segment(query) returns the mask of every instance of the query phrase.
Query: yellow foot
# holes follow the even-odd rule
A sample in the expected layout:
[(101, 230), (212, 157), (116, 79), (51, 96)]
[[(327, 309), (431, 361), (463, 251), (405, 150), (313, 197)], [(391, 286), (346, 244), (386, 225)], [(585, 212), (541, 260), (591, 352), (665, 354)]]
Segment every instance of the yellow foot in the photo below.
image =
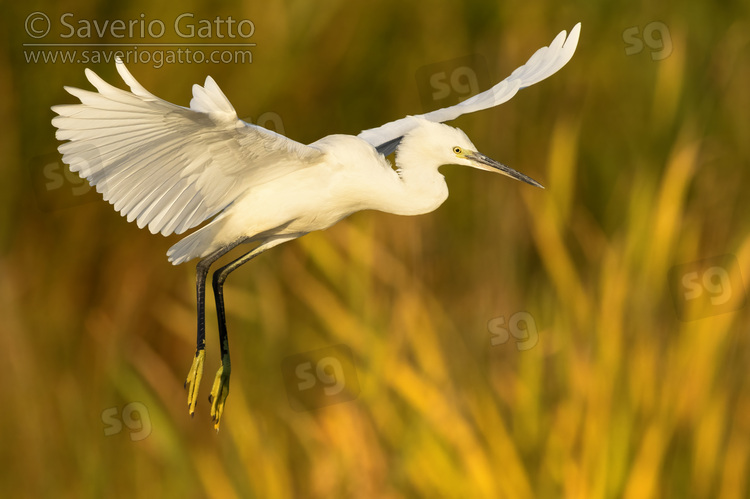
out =
[(205, 356), (205, 349), (200, 349), (196, 354), (186, 380), (184, 386), (188, 391), (188, 406), (190, 417), (194, 416), (197, 400), (198, 391), (203, 372)]
[(229, 391), (229, 381), (231, 369), (228, 356), (222, 359), (222, 364), (216, 375), (212, 390), (209, 396), (209, 403), (211, 403), (211, 416), (214, 423), (214, 427), (218, 432), (221, 418), (223, 413), (224, 407)]

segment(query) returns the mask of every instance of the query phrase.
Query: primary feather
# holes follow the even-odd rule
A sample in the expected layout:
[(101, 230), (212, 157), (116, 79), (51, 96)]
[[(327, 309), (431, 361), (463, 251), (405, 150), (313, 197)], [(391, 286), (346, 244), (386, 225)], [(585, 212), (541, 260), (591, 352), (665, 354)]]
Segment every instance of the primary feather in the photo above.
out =
[(252, 186), (272, 180), (304, 165), (319, 155), (319, 151), (262, 128), (240, 120), (231, 104), (210, 75), (203, 86), (194, 85), (189, 109), (159, 99), (141, 86), (118, 58), (116, 65), (118, 72), (130, 88), (131, 92), (112, 87), (87, 68), (86, 76), (99, 93), (66, 87), (67, 91), (80, 99), (81, 104), (53, 106), (58, 116), (51, 121), (58, 128), (57, 139), (70, 141), (59, 146), (64, 162), (86, 179), (129, 221), (136, 220), (140, 228), (147, 225), (151, 232), (166, 235), (183, 232), (198, 225), (227, 207)]
[(581, 23), (577, 23), (566, 38), (566, 31), (560, 32), (548, 47), (543, 47), (536, 51), (524, 65), (513, 71), (511, 75), (488, 90), (471, 97), (456, 105), (416, 116), (409, 116), (383, 125), (379, 127), (362, 131), (358, 136), (371, 144), (384, 154), (387, 155), (395, 150), (401, 137), (417, 126), (420, 118), (435, 122), (447, 122), (465, 114), (494, 107), (511, 99), (519, 90), (540, 82), (558, 71), (569, 62), (575, 52), (580, 35)]
[[(184, 232), (217, 215), (210, 223), (176, 243), (168, 252), (169, 261), (176, 264), (206, 255), (233, 242), (283, 237), (285, 241), (313, 230), (323, 229), (357, 210), (372, 209), (401, 214), (427, 213), (441, 204), (447, 196), (447, 187), (437, 169), (441, 164), (456, 163), (479, 167), (465, 158), (459, 159), (451, 152), (451, 147), (474, 148), (464, 133), (442, 124), (463, 114), (493, 107), (510, 99), (520, 89), (553, 75), (570, 60), (578, 44), (580, 22), (566, 36), (565, 30), (499, 84), (457, 105), (420, 115), (410, 116), (360, 133), (357, 137), (333, 135), (306, 146), (276, 133), (240, 120), (231, 103), (209, 75), (203, 86), (194, 85), (189, 108), (172, 104), (148, 92), (129, 72), (118, 57), (115, 68), (131, 91), (118, 90), (87, 69), (85, 75), (98, 92), (66, 87), (67, 91), (80, 100), (80, 104), (54, 106), (57, 138), (66, 142), (58, 147), (70, 169), (89, 181), (127, 220), (165, 235)], [(397, 149), (398, 174), (383, 157)], [(526, 177), (514, 171), (514, 177), (525, 181)]]

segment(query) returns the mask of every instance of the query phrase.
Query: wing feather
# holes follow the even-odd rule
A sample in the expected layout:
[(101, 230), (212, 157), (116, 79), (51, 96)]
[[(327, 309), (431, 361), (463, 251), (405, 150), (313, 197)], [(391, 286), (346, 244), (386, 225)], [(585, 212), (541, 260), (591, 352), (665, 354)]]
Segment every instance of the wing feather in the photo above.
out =
[(322, 154), (319, 150), (296, 142), (276, 133), (240, 120), (230, 102), (210, 75), (202, 86), (194, 85), (189, 109), (163, 100), (150, 93), (132, 75), (118, 58), (115, 67), (130, 91), (114, 87), (87, 68), (85, 75), (97, 92), (65, 87), (81, 103), (60, 105), (52, 108), (58, 115), (51, 121), (57, 129), (56, 137), (65, 142), (58, 147), (70, 169), (85, 178), (129, 221), (136, 220), (139, 227), (148, 226), (152, 233), (181, 233), (201, 223), (220, 212), (253, 187), (314, 163)]
[(548, 47), (539, 48), (524, 65), (513, 71), (509, 77), (491, 88), (456, 105), (417, 116), (409, 116), (386, 124), (379, 127), (362, 131), (358, 136), (371, 144), (383, 154), (387, 155), (394, 151), (401, 137), (418, 126), (420, 118), (435, 122), (443, 122), (452, 120), (464, 114), (486, 109), (499, 105), (510, 99), (520, 90), (536, 83), (554, 74), (572, 58), (579, 40), (581, 23), (577, 23), (566, 38), (566, 30), (559, 33)]

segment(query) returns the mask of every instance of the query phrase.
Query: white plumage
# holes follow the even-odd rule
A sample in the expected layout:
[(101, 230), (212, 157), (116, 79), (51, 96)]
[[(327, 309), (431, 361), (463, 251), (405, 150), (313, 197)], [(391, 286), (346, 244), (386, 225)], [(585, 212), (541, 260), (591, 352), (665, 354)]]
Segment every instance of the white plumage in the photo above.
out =
[[(238, 244), (260, 241), (252, 251), (214, 273), (214, 287), (219, 315), (222, 364), (212, 391), (212, 413), (217, 427), (228, 391), (229, 359), (222, 290), (226, 275), (264, 250), (316, 230), (325, 229), (353, 212), (369, 208), (404, 215), (424, 214), (437, 208), (448, 196), (447, 184), (437, 168), (445, 164), (457, 164), (498, 172), (539, 187), (536, 181), (477, 152), (464, 132), (441, 123), (465, 114), (492, 107), (509, 100), (520, 89), (543, 80), (563, 67), (575, 52), (580, 32), (580, 22), (566, 39), (565, 30), (499, 84), (459, 104), (417, 116), (409, 116), (353, 136), (331, 135), (306, 146), (276, 133), (240, 120), (233, 106), (209, 75), (203, 86), (194, 85), (189, 109), (159, 99), (140, 85), (118, 58), (115, 66), (131, 92), (112, 87), (87, 68), (85, 75), (98, 92), (65, 88), (82, 103), (52, 107), (58, 115), (52, 120), (58, 140), (67, 141), (58, 147), (70, 169), (89, 181), (122, 215), (157, 234), (181, 234), (213, 217), (212, 221), (168, 249), (169, 260), (175, 264), (201, 257), (197, 268), (198, 324), (198, 350), (186, 384), (190, 389), (189, 406), (192, 413), (203, 367), (205, 279), (211, 264)], [(396, 171), (384, 157), (396, 151)]]
[[(64, 162), (90, 182), (129, 222), (135, 220), (140, 228), (147, 226), (152, 233), (179, 234), (200, 224), (249, 194), (253, 187), (277, 180), (301, 169), (317, 166), (326, 161), (323, 157), (323, 140), (306, 146), (266, 129), (242, 121), (227, 98), (209, 75), (203, 86), (193, 84), (193, 96), (188, 109), (158, 98), (143, 88), (118, 58), (116, 68), (131, 92), (112, 87), (87, 68), (85, 74), (98, 93), (67, 87), (67, 91), (80, 99), (81, 104), (53, 106), (53, 110), (60, 115), (51, 122), (58, 128), (57, 139), (69, 141), (59, 147)], [(520, 89), (531, 85), (555, 73), (571, 59), (576, 47), (580, 30), (580, 23), (573, 28), (567, 40), (563, 30), (548, 47), (540, 48), (527, 62), (499, 84), (457, 105), (418, 116), (410, 116), (360, 133), (358, 137), (376, 148), (407, 134), (423, 121), (444, 122), (464, 114), (492, 107), (509, 100)], [(169, 253), (170, 261), (176, 264), (207, 254), (214, 248), (206, 241), (202, 244), (194, 239), (173, 249)], [(335, 140), (327, 140), (324, 144), (336, 148)]]
[[(129, 221), (137, 220), (139, 228), (147, 225), (152, 233), (181, 233), (199, 224), (229, 206), (252, 185), (280, 177), (319, 156), (319, 152), (268, 130), (239, 120), (232, 106), (211, 77), (207, 78), (204, 86), (194, 85), (190, 109), (174, 105), (151, 94), (141, 86), (118, 58), (116, 66), (124, 81), (130, 86), (132, 93), (113, 87), (87, 68), (86, 75), (99, 93), (66, 87), (67, 91), (81, 100), (81, 105), (61, 105), (52, 107), (60, 115), (51, 122), (58, 128), (57, 139), (70, 141), (59, 147), (63, 160), (90, 182)], [(81, 162), (75, 160), (82, 157), (88, 160)]]
[[(577, 23), (566, 38), (566, 31), (560, 32), (548, 47), (543, 47), (537, 50), (524, 65), (519, 67), (508, 77), (488, 90), (467, 99), (456, 105), (427, 113), (420, 116), (430, 121), (437, 122), (451, 121), (462, 115), (494, 107), (508, 101), (521, 89), (528, 87), (545, 79), (558, 71), (569, 62), (575, 52), (579, 40), (581, 24)], [(376, 147), (403, 135), (416, 126), (415, 117), (408, 116), (376, 128), (363, 131), (358, 136)]]

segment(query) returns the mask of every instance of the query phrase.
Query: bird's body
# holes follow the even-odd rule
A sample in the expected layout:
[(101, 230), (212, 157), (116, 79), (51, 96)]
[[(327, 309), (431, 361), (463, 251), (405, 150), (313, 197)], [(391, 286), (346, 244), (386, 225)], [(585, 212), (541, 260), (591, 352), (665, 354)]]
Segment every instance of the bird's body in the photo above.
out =
[[(355, 212), (365, 210), (375, 210), (401, 215), (416, 215), (432, 212), (448, 198), (448, 186), (437, 168), (444, 163), (424, 158), (414, 166), (394, 170), (391, 165), (372, 145), (357, 137), (345, 135), (330, 135), (309, 146), (320, 151), (321, 155), (280, 178), (253, 187), (206, 226), (174, 245), (168, 252), (169, 261), (176, 264), (196, 258), (201, 258), (239, 239), (246, 238), (248, 242), (263, 239), (269, 235), (302, 235), (314, 231), (326, 229)], [(463, 133), (446, 125), (427, 122), (422, 125), (430, 129), (441, 127)], [(401, 162), (400, 154), (409, 154), (408, 140), (400, 149), (397, 164)], [(462, 144), (471, 144), (464, 134)]]
[[(580, 22), (567, 37), (564, 31), (499, 84), (459, 104), (418, 116), (410, 116), (355, 135), (330, 135), (306, 146), (276, 133), (240, 120), (233, 106), (210, 76), (203, 86), (194, 85), (189, 109), (157, 98), (139, 84), (118, 58), (116, 67), (131, 92), (112, 87), (88, 69), (85, 73), (98, 92), (65, 87), (82, 104), (53, 106), (58, 139), (68, 140), (58, 148), (73, 171), (89, 181), (126, 218), (163, 235), (182, 232), (211, 221), (170, 248), (167, 257), (175, 265), (197, 258), (198, 348), (187, 380), (189, 411), (193, 413), (205, 355), (205, 281), (210, 266), (233, 248), (245, 243), (257, 243), (253, 250), (213, 273), (213, 286), (217, 304), (222, 363), (209, 398), (217, 429), (228, 392), (230, 364), (223, 298), (223, 282), (232, 271), (269, 248), (314, 231), (326, 229), (352, 213), (363, 210), (376, 210), (402, 215), (417, 215), (433, 211), (448, 198), (448, 187), (438, 168), (446, 164), (458, 164), (500, 173), (541, 188), (536, 181), (481, 154), (462, 131), (441, 123), (507, 101), (519, 90), (552, 75), (571, 59), (578, 42)], [(395, 151), (395, 170), (385, 157)]]

